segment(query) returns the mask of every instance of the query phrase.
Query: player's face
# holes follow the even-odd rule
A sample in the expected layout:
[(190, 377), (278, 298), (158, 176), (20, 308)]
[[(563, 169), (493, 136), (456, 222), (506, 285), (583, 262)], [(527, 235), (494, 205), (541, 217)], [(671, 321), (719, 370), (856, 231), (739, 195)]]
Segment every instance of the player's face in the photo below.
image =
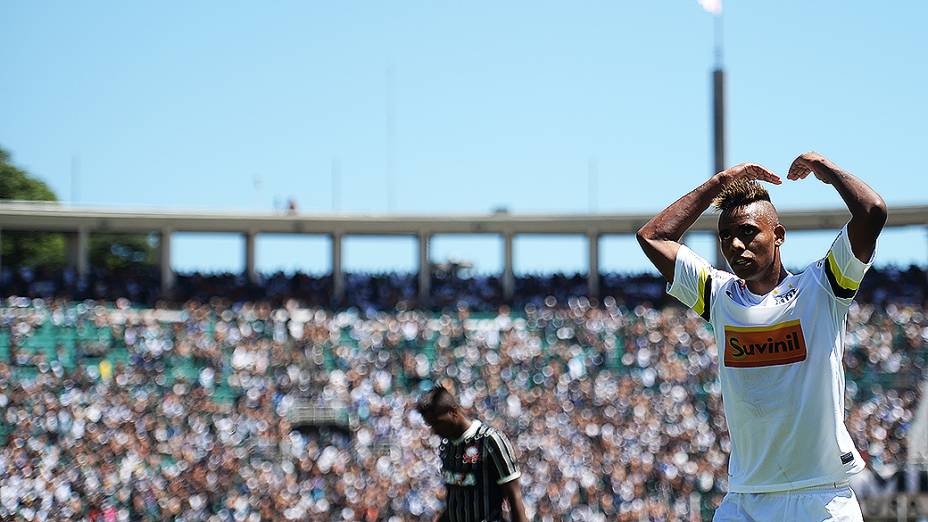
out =
[(450, 411), (437, 416), (423, 415), (423, 418), (435, 434), (446, 439), (451, 439), (455, 438), (459, 435), (456, 431), (457, 424), (454, 421), (453, 411)]
[(724, 212), (719, 218), (718, 233), (721, 251), (737, 277), (748, 281), (759, 278), (767, 273), (774, 265), (779, 245), (784, 241), (785, 230), (777, 221), (775, 210), (768, 202), (756, 202)]

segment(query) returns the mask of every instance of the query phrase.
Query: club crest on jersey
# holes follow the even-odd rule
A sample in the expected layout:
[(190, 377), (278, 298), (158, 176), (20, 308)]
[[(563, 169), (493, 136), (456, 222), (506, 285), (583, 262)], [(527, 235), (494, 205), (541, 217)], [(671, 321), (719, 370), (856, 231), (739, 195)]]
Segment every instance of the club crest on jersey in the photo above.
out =
[(724, 364), (728, 367), (746, 368), (782, 365), (794, 363), (805, 360), (807, 356), (807, 348), (805, 343), (801, 325), (799, 319), (768, 326), (754, 327), (745, 327), (725, 326), (725, 343)]
[(794, 287), (790, 283), (789, 290), (781, 294), (775, 291), (774, 298), (776, 304), (781, 304), (785, 303), (795, 297), (798, 293), (798, 289)]
[(464, 464), (475, 464), (479, 459), (479, 449), (475, 446), (469, 446), (465, 449), (462, 460)]

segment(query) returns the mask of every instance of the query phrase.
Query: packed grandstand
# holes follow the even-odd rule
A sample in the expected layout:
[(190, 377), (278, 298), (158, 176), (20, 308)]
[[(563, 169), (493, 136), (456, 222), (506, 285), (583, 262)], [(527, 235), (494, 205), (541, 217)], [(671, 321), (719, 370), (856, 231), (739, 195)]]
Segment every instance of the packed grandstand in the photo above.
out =
[[(0, 304), (0, 518), (109, 521), (432, 520), (443, 504), (436, 449), (439, 443), (413, 409), (417, 394), (438, 381), (452, 388), (474, 415), (507, 432), (519, 454), (525, 503), (533, 520), (707, 520), (726, 489), (728, 440), (717, 378), (716, 346), (703, 319), (665, 299), (662, 280), (651, 276), (603, 276), (603, 300), (584, 298), (585, 278), (565, 276), (519, 278), (516, 303), (502, 303), (496, 278), (436, 278), (431, 303), (415, 303), (415, 276), (350, 276), (346, 303), (329, 302), (325, 277), (270, 275), (254, 286), (233, 275), (179, 276), (174, 301), (160, 298), (155, 279), (97, 276), (79, 284), (69, 275), (18, 271), (3, 282), (10, 291)], [(907, 460), (906, 436), (919, 400), (918, 385), (928, 364), (928, 318), (924, 313), (928, 280), (923, 269), (871, 271), (848, 317), (846, 365), (849, 431), (873, 471), (901, 469)]]

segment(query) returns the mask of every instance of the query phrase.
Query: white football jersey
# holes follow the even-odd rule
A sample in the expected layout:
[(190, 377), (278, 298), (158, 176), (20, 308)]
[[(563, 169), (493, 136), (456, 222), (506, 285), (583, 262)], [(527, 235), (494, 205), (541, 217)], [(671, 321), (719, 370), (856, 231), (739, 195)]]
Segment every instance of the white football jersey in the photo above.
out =
[(667, 291), (712, 324), (718, 348), (721, 390), (731, 439), (729, 470), (729, 492), (746, 493), (782, 491), (842, 481), (863, 469), (865, 465), (846, 430), (844, 404), (845, 378), (842, 360), (848, 308), (870, 263), (861, 263), (853, 254), (845, 225), (825, 257), (809, 265), (803, 272), (789, 275), (767, 295), (754, 295), (734, 274), (715, 269), (686, 246), (681, 246), (676, 258), (674, 279)]

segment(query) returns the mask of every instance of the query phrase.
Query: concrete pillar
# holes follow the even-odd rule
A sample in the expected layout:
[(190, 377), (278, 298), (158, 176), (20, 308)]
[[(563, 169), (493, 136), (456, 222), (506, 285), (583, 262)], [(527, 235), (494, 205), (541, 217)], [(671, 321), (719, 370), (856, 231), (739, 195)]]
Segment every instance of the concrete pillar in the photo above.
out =
[(332, 247), (332, 257), (331, 261), (332, 279), (332, 295), (334, 303), (339, 303), (344, 299), (345, 293), (345, 277), (342, 268), (342, 243), (343, 233), (336, 232), (331, 235)]
[(599, 242), (600, 236), (596, 231), (592, 231), (587, 234), (588, 244), (588, 293), (589, 297), (598, 297), (599, 293), (600, 274), (599, 273)]
[(431, 268), (429, 251), (430, 243), (430, 237), (428, 233), (420, 232), (418, 238), (419, 252), (418, 292), (419, 302), (427, 302), (430, 296)]
[(68, 234), (66, 240), (69, 266), (74, 269), (79, 279), (83, 279), (87, 277), (89, 273), (89, 231), (85, 228), (80, 228), (74, 233)]
[(256, 265), (255, 252), (256, 232), (250, 231), (244, 234), (245, 262), (245, 274), (249, 282), (253, 284), (257, 282), (258, 278), (255, 266)]
[(78, 232), (78, 261), (77, 268), (79, 276), (83, 278), (89, 274), (89, 231), (85, 228), (81, 228)]
[(159, 263), (160, 273), (161, 291), (163, 295), (169, 295), (174, 288), (175, 276), (171, 264), (171, 248), (172, 230), (166, 228), (161, 230), (159, 240)]
[(511, 300), (514, 294), (515, 286), (513, 267), (513, 236), (512, 232), (505, 232), (503, 235), (503, 247), (504, 251), (503, 260), (503, 269), (502, 282), (503, 296), (506, 301)]

